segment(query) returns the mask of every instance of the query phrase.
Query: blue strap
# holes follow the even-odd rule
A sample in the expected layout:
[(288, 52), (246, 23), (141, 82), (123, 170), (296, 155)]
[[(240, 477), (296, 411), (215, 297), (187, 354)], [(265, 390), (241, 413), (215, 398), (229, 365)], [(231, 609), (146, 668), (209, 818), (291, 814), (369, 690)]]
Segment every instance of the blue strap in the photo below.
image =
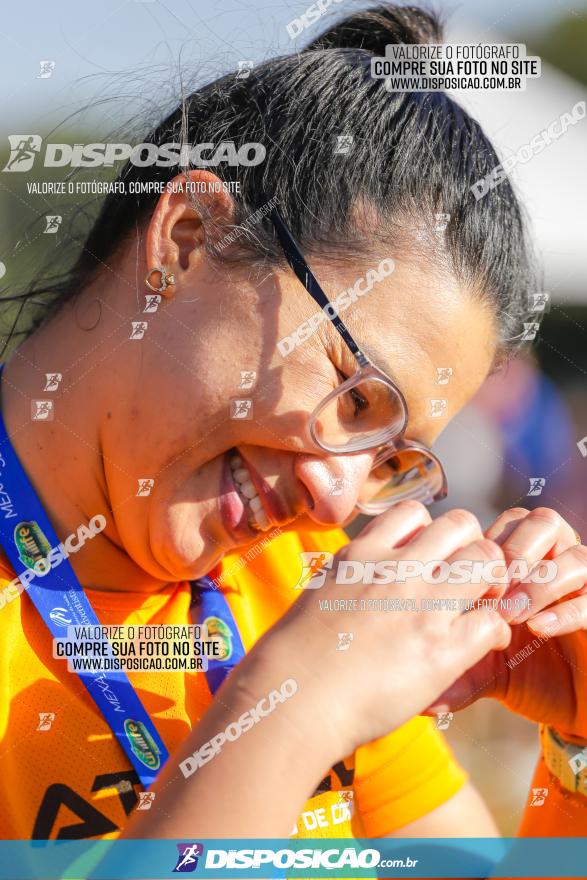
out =
[[(46, 558), (50, 551), (61, 545), (47, 515), (12, 446), (0, 411), (0, 542), (17, 576), (28, 582), (26, 591), (47, 627), (55, 638), (64, 636), (64, 625), (99, 626), (99, 621), (68, 559), (61, 554), (58, 568), (51, 568), (44, 575), (35, 571), (30, 557), (22, 551), (23, 543), (19, 530), (29, 534), (44, 548), (45, 567), (49, 567)], [(77, 673), (125, 752), (145, 789), (152, 784), (169, 755), (164, 743), (124, 671), (93, 672), (84, 670)], [(224, 597), (208, 577), (197, 582), (202, 591), (201, 618), (216, 635), (223, 639), (226, 649), (223, 659), (209, 661), (207, 679), (212, 695), (245, 652), (235, 621)]]
[(225, 679), (236, 665), (245, 655), (244, 647), (232, 613), (225, 597), (209, 577), (203, 577), (191, 584), (199, 589), (199, 624), (208, 626), (208, 636), (216, 637), (220, 639), (224, 647), (224, 656), (219, 659), (209, 658), (207, 671), (205, 673), (210, 692), (214, 695)]
[[(47, 556), (48, 548), (58, 548), (60, 542), (11, 444), (0, 412), (0, 476), (3, 504), (0, 513), (0, 542), (18, 578), (26, 572), (25, 581), (29, 580), (26, 591), (53, 636), (63, 638), (66, 625), (98, 626), (99, 622), (68, 559), (61, 559), (58, 569), (51, 569), (42, 576), (36, 572), (26, 554), (22, 557), (23, 536), (32, 535), (34, 543), (41, 542)], [(106, 720), (137, 773), (144, 787), (148, 787), (155, 779), (158, 771), (168, 757), (168, 751), (124, 671), (112, 670), (107, 672), (79, 671), (79, 677)], [(20, 552), (16, 542), (18, 538), (21, 546)]]

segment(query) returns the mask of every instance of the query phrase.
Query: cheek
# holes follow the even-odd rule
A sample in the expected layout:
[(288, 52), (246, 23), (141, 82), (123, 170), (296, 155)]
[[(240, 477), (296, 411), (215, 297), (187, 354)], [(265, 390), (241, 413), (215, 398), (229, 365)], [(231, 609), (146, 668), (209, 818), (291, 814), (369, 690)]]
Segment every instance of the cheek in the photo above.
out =
[(307, 431), (312, 413), (321, 402), (334, 388), (336, 383), (305, 365), (294, 365), (292, 369), (283, 371), (280, 381), (272, 386), (272, 392), (263, 396), (263, 406), (266, 417), (269, 422), (276, 421), (284, 427), (288, 426), (293, 431), (300, 433)]

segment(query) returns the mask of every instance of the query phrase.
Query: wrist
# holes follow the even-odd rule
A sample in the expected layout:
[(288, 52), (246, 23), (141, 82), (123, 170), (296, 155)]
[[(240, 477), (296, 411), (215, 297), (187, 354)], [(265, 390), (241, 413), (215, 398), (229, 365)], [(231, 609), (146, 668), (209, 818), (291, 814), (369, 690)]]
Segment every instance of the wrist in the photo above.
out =
[(238, 684), (253, 698), (259, 693), (259, 700), (274, 690), (278, 690), (285, 682), (293, 682), (294, 694), (279, 706), (279, 714), (283, 724), (288, 726), (291, 736), (305, 753), (310, 749), (325, 771), (355, 750), (347, 740), (348, 724), (344, 723), (331, 711), (333, 703), (332, 685), (322, 681), (320, 673), (320, 664), (313, 662), (310, 657), (281, 635), (277, 637), (264, 637), (246, 657), (247, 667), (242, 669)]

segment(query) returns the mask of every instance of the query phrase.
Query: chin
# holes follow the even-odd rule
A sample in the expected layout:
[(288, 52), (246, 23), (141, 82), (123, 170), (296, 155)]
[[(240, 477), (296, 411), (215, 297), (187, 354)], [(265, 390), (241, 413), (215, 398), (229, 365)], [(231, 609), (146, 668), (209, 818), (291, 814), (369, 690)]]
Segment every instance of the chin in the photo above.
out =
[(216, 542), (213, 535), (205, 528), (203, 521), (197, 522), (193, 516), (185, 516), (185, 509), (180, 516), (166, 516), (163, 529), (151, 529), (150, 546), (157, 565), (163, 568), (169, 581), (174, 582), (202, 577), (215, 567), (229, 549), (222, 546), (220, 541)]
[(224, 551), (215, 546), (208, 546), (199, 550), (195, 549), (188, 553), (185, 545), (175, 545), (170, 540), (159, 554), (155, 551), (157, 561), (167, 572), (169, 581), (174, 582), (197, 579), (206, 575), (220, 562), (224, 555)]

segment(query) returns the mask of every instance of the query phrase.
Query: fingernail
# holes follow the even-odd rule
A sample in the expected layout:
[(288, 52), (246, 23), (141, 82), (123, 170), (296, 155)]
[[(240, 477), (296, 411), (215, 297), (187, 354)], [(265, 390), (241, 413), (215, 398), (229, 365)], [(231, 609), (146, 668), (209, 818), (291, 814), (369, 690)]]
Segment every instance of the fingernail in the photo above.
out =
[(507, 597), (508, 604), (510, 603), (505, 612), (505, 619), (509, 622), (521, 622), (531, 614), (530, 607), (531, 600), (528, 594), (522, 591), (518, 591)]
[(559, 621), (557, 615), (552, 612), (545, 612), (537, 615), (527, 622), (528, 627), (534, 631), (548, 634), (548, 630), (558, 628)]

